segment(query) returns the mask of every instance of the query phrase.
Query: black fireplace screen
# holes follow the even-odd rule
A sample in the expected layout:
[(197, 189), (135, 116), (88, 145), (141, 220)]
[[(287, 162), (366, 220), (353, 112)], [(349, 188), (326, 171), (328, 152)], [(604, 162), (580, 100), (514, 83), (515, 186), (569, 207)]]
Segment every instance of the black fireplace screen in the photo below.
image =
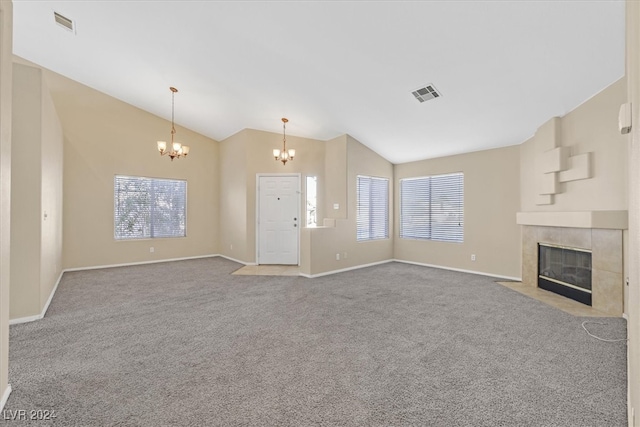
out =
[(592, 256), (591, 252), (578, 249), (550, 246), (539, 244), (539, 276), (550, 279), (555, 282), (560, 282), (590, 291), (592, 286), (591, 273)]
[(591, 252), (581, 249), (576, 249), (547, 245), (540, 243), (538, 245), (538, 287), (571, 298), (584, 304), (591, 305)]

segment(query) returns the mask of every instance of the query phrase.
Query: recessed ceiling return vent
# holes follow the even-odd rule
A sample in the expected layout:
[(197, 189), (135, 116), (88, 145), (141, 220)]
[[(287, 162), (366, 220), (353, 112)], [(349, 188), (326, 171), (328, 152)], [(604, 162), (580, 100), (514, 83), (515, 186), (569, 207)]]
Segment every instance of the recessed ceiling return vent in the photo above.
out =
[(59, 13), (54, 11), (54, 16), (55, 22), (59, 25), (72, 32), (75, 33), (74, 23), (72, 19), (66, 17)]
[(436, 98), (441, 97), (441, 95), (432, 84), (428, 84), (424, 87), (420, 88), (412, 92), (415, 98), (421, 103)]

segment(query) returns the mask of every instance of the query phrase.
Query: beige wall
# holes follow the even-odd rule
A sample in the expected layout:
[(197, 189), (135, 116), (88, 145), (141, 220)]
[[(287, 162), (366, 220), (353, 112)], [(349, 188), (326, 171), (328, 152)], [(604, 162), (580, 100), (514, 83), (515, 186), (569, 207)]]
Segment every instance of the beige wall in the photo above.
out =
[[(347, 191), (348, 187), (347, 174), (348, 170), (347, 159), (347, 145), (348, 135), (343, 135), (325, 142), (325, 177), (323, 194), (326, 202), (323, 207), (324, 218), (337, 219), (346, 219), (348, 214), (347, 209)], [(338, 204), (338, 209), (335, 209), (334, 204)]]
[[(250, 264), (256, 262), (256, 174), (300, 174), (301, 182), (301, 192), (300, 203), (301, 219), (298, 224), (304, 224), (305, 203), (306, 199), (305, 176), (318, 176), (318, 189), (324, 186), (324, 142), (316, 140), (287, 135), (287, 147), (296, 149), (296, 158), (285, 165), (274, 160), (271, 150), (282, 147), (282, 134), (246, 129), (220, 142), (221, 201), (220, 206), (220, 254)], [(322, 204), (322, 197), (317, 203)]]
[(63, 138), (62, 129), (53, 103), (40, 69), (16, 63), (13, 70), (13, 94), (15, 98), (13, 103), (12, 178), (12, 203), (11, 250), (14, 255), (11, 262), (10, 318), (15, 319), (40, 315), (49, 299), (62, 270), (62, 217)]
[(13, 94), (15, 98), (13, 103), (12, 128), (12, 160), (11, 241), (11, 272), (10, 315), (12, 319), (36, 315), (40, 313), (40, 271), (41, 229), (40, 216), (42, 171), (41, 167), (42, 157), (42, 82), (42, 74), (39, 69), (14, 63), (13, 76)]
[(220, 230), (219, 253), (230, 258), (243, 262), (247, 262), (247, 194), (246, 153), (247, 149), (246, 132), (242, 131), (220, 142), (218, 169), (220, 174), (219, 232)]
[[(360, 243), (356, 242), (356, 175), (361, 174), (388, 177), (392, 182), (393, 174), (393, 165), (346, 134), (327, 142), (292, 136), (287, 137), (287, 146), (296, 149), (296, 158), (285, 165), (273, 159), (271, 151), (281, 144), (281, 134), (246, 129), (221, 142), (220, 147), (221, 196), (220, 211), (220, 253), (245, 263), (256, 263), (256, 174), (301, 174), (301, 217), (304, 218), (306, 194), (305, 176), (316, 176), (318, 180), (318, 223), (322, 224), (323, 215), (329, 218), (338, 218), (335, 228), (302, 228), (300, 239), (300, 259), (301, 271), (306, 274), (317, 274), (349, 267), (393, 259), (393, 238), (382, 241)], [(390, 206), (391, 210), (393, 189), (390, 188)], [(339, 203), (339, 209), (333, 210), (333, 203)], [(335, 260), (338, 252), (341, 256), (340, 261)]]
[(64, 138), (61, 124), (47, 85), (43, 83), (41, 89), (42, 132), (41, 137), (41, 173), (39, 221), (41, 230), (40, 239), (40, 299), (39, 303), (41, 310), (44, 308), (62, 272), (63, 230), (63, 162)]
[(8, 377), (9, 314), (10, 262), (10, 219), (11, 185), (11, 150), (12, 90), (12, 1), (0, 1), (0, 8), (0, 399), (6, 397), (9, 390)]
[(11, 228), (11, 275), (10, 318), (14, 319), (40, 315), (49, 299), (62, 270), (62, 163), (63, 141), (62, 128), (41, 70), (30, 66), (16, 63), (13, 70), (13, 94), (15, 98), (13, 105), (12, 175)]
[[(332, 182), (327, 197), (329, 201), (328, 213), (333, 210), (332, 204), (337, 201), (342, 200), (342, 194), (346, 194), (346, 211), (340, 205), (340, 211), (336, 216), (346, 215), (346, 219), (336, 219), (334, 227), (311, 229), (304, 230), (308, 235), (302, 240), (308, 244), (309, 255), (309, 264), (301, 266), (302, 273), (316, 275), (324, 273), (393, 259), (393, 237), (394, 233), (393, 208), (394, 193), (393, 182), (393, 165), (389, 162), (350, 136), (332, 141), (334, 151), (327, 158), (335, 159), (340, 165), (341, 160), (338, 155), (342, 147), (346, 148), (346, 185), (342, 188), (339, 183), (343, 181), (343, 177), (336, 173), (336, 179)], [(389, 179), (389, 210), (390, 214), (389, 235), (388, 239), (358, 242), (356, 237), (357, 227), (357, 199), (356, 184), (358, 175), (375, 176)], [(338, 196), (332, 199), (332, 195), (334, 191)], [(336, 254), (340, 254), (340, 259), (336, 260)], [(331, 170), (327, 165), (327, 171)]]
[(640, 258), (640, 90), (640, 5), (637, 1), (627, 0), (626, 5), (626, 65), (627, 93), (628, 99), (632, 104), (633, 119), (632, 131), (627, 140), (630, 145), (628, 162), (629, 202), (629, 230), (628, 235), (629, 259), (634, 261), (628, 264), (629, 270), (628, 305), (628, 370), (629, 398), (628, 405), (629, 425), (635, 427), (640, 426), (640, 266), (638, 262)]
[[(405, 239), (399, 238), (399, 231), (398, 218), (395, 223), (395, 259), (515, 278), (521, 278), (521, 242), (520, 229), (515, 222), (516, 214), (519, 209), (520, 148), (516, 146), (402, 164), (395, 166), (395, 182), (396, 194), (399, 194), (399, 180), (403, 178), (416, 177), (458, 172), (464, 172), (464, 243), (454, 243)], [(399, 207), (396, 202), (395, 214), (399, 219)], [(471, 261), (471, 254), (476, 254), (476, 261)]]
[[(64, 132), (64, 191), (63, 264), (65, 269), (210, 255), (218, 252), (218, 170), (211, 165), (218, 165), (218, 142), (176, 125), (177, 139), (191, 146), (191, 152), (187, 158), (170, 161), (168, 157), (161, 157), (156, 149), (156, 140), (168, 140), (170, 129), (170, 122), (51, 72), (44, 71)], [(114, 175), (126, 175), (187, 180), (187, 237), (143, 240), (118, 241), (114, 239)], [(167, 90), (167, 110), (171, 106)], [(150, 253), (150, 247), (154, 247), (155, 253)]]
[(537, 154), (537, 145), (534, 137), (521, 144), (521, 210), (525, 212), (538, 211), (554, 211), (558, 212), (604, 210), (627, 210), (627, 161), (628, 149), (625, 137), (619, 134), (617, 121), (619, 106), (626, 101), (626, 79), (620, 79), (560, 119), (560, 147), (570, 147), (571, 155), (592, 152), (593, 178), (568, 182), (559, 184), (560, 194), (555, 194), (553, 205), (536, 205), (536, 178), (535, 161)]

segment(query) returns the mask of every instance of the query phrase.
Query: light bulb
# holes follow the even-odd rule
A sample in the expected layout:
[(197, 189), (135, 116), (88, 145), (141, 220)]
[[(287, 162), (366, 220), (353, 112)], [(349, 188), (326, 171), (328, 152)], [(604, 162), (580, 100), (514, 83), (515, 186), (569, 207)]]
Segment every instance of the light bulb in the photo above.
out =
[(167, 143), (164, 141), (157, 141), (157, 147), (160, 153), (164, 153), (165, 152)]
[(173, 151), (177, 152), (180, 151), (182, 146), (181, 143), (177, 142), (173, 142)]

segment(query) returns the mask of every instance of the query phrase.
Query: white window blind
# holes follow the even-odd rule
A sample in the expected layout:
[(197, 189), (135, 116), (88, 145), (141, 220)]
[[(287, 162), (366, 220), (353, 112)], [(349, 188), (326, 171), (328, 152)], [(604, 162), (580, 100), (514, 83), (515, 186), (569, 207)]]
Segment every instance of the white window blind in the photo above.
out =
[(115, 238), (119, 240), (134, 239), (180, 237), (186, 236), (186, 205), (187, 183), (183, 180), (175, 180), (125, 176), (115, 176), (114, 185), (114, 212)]
[(405, 179), (400, 180), (400, 238), (423, 239), (451, 242), (463, 242), (464, 218), (464, 173), (451, 174)]
[(357, 176), (357, 241), (380, 239), (385, 239), (389, 237), (388, 216), (389, 184), (389, 180), (385, 178), (381, 178), (364, 176)]

